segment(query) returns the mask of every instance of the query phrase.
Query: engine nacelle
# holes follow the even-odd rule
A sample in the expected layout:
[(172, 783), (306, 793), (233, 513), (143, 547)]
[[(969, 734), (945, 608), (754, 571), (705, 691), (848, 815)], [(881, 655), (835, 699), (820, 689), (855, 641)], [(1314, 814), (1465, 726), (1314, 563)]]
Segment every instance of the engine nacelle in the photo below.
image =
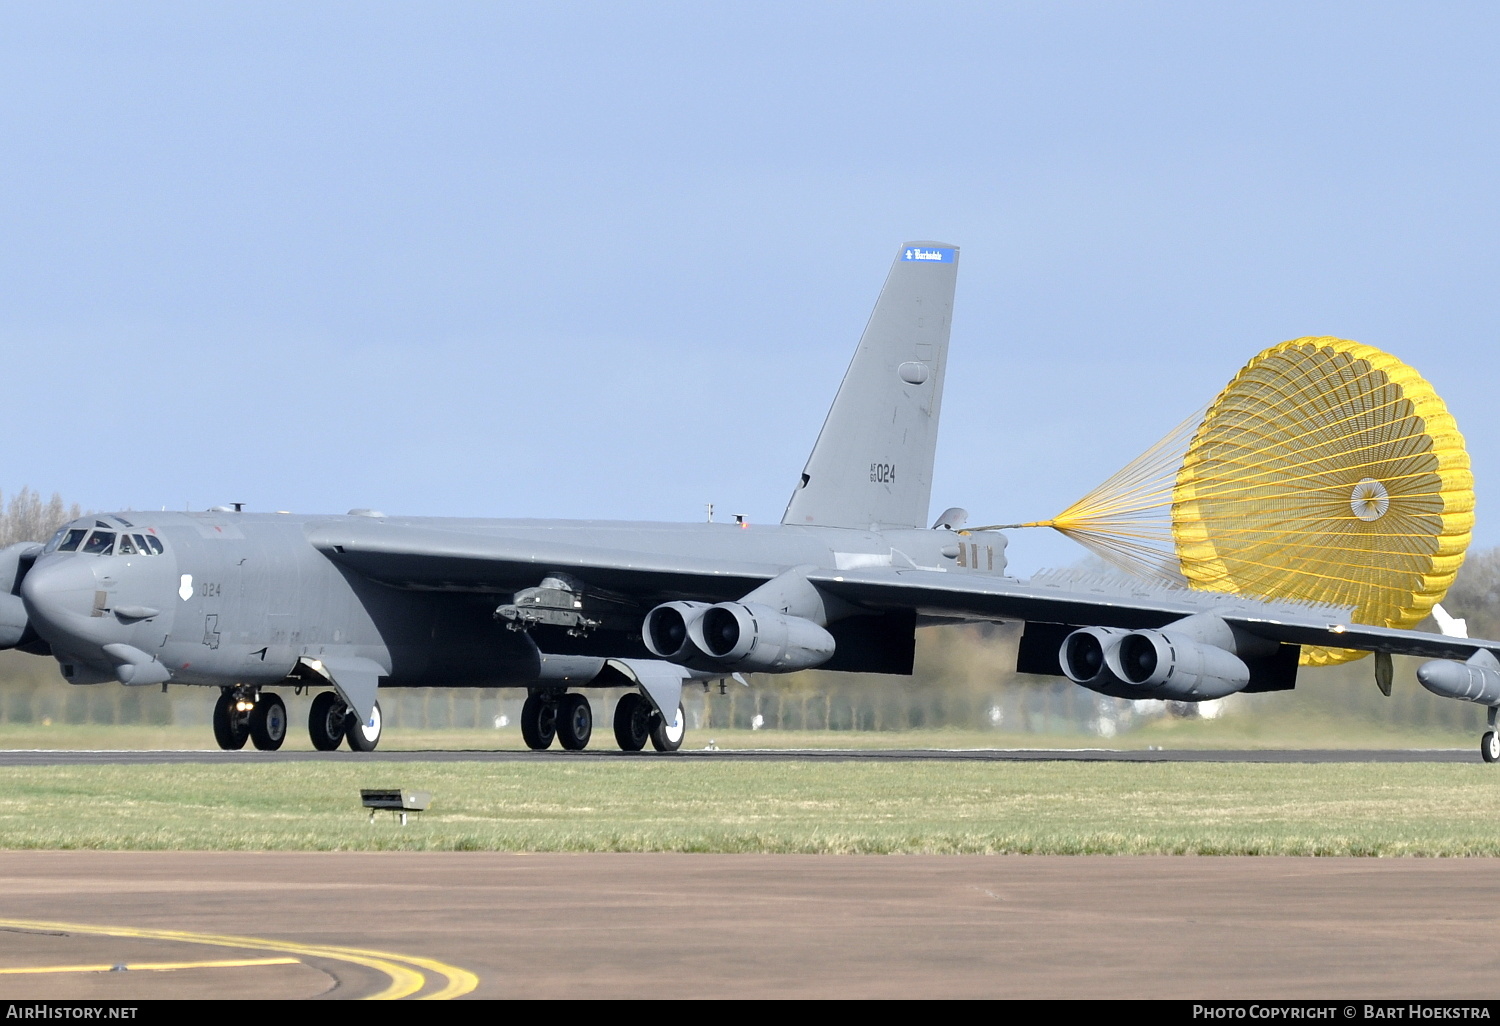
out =
[(691, 638), (691, 628), (709, 607), (709, 603), (690, 601), (673, 601), (657, 606), (648, 613), (643, 623), (642, 636), (646, 647), (653, 655), (669, 661), (682, 663), (701, 653)]
[(1140, 690), (1139, 697), (1193, 702), (1216, 699), (1243, 690), (1250, 682), (1250, 669), (1239, 656), (1216, 646), (1200, 642), (1176, 632), (1143, 630), (1125, 634), (1106, 654), (1106, 664), (1113, 675)]
[(755, 672), (789, 672), (818, 666), (833, 656), (836, 646), (835, 639), (827, 630), (810, 620), (784, 613), (758, 603), (722, 603), (709, 608), (687, 626), (691, 642), (713, 660), (727, 668)]
[(18, 594), (20, 580), (24, 577), (42, 548), (39, 544), (27, 542), (12, 544), (0, 551), (0, 649), (12, 648), (19, 644), (27, 634), (29, 621), (25, 608)]
[(1059, 654), (1059, 659), (1064, 675), (1077, 684), (1096, 690), (1109, 689), (1110, 694), (1123, 683), (1111, 671), (1107, 662), (1107, 655), (1127, 632), (1121, 629), (1105, 627), (1087, 627), (1072, 632), (1064, 641)]

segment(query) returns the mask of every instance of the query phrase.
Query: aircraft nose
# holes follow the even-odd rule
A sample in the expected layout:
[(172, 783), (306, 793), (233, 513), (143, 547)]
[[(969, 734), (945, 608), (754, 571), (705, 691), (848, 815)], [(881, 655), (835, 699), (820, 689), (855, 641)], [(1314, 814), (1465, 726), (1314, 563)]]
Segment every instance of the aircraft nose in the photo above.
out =
[(69, 635), (78, 634), (78, 619), (87, 620), (92, 614), (98, 584), (91, 567), (86, 560), (74, 557), (37, 563), (28, 573), (22, 583), (20, 591), (30, 622), (41, 636), (50, 640), (60, 632)]

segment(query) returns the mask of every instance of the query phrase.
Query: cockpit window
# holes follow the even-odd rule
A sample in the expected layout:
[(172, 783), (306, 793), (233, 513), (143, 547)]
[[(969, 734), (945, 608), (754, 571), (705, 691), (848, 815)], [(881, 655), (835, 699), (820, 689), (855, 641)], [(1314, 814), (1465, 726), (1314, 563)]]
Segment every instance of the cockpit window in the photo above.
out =
[(116, 554), (123, 555), (134, 555), (138, 554), (137, 547), (129, 534), (121, 534)]
[(115, 533), (110, 531), (95, 531), (88, 539), (81, 551), (87, 554), (108, 554), (113, 546), (115, 538)]
[(57, 551), (73, 552), (77, 550), (80, 543), (88, 533), (87, 529), (63, 529), (67, 532), (57, 547)]
[(141, 554), (148, 555), (154, 554), (148, 545), (143, 535), (137, 534), (132, 536), (137, 549)]
[(149, 544), (151, 551), (155, 554), (162, 554), (164, 551), (164, 547), (160, 540), (155, 536), (151, 535), (147, 535), (144, 540)]
[(57, 550), (59, 545), (67, 535), (69, 530), (66, 526), (58, 529), (45, 545), (44, 549), (44, 553), (49, 553)]

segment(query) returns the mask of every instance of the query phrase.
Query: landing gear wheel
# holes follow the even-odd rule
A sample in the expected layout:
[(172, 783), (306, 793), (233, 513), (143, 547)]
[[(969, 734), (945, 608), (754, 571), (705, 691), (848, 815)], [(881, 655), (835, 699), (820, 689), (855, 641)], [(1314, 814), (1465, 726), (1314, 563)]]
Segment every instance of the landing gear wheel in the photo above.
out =
[(287, 716), (284, 702), (278, 695), (268, 693), (262, 695), (249, 715), (248, 729), (250, 738), (256, 749), (264, 751), (275, 751), (281, 747), (285, 739), (287, 731)]
[(352, 710), (348, 713), (345, 723), (345, 737), (350, 749), (359, 752), (369, 752), (376, 749), (381, 735), (383, 724), (382, 713), (377, 701), (373, 706), (370, 720), (360, 721)]
[(1483, 735), (1480, 748), (1483, 759), (1488, 763), (1494, 763), (1500, 760), (1500, 736), (1494, 731), (1488, 731)]
[(642, 750), (650, 736), (652, 719), (655, 714), (649, 703), (639, 693), (632, 691), (625, 694), (620, 698), (615, 708), (613, 722), (615, 738), (620, 749), (633, 752)]
[(223, 689), (215, 705), (213, 715), (213, 727), (215, 738), (220, 748), (227, 751), (242, 749), (249, 737), (249, 730), (244, 715), (235, 708), (240, 699), (229, 689)]
[(682, 706), (678, 704), (675, 723), (668, 725), (659, 713), (653, 715), (650, 736), (652, 747), (659, 752), (674, 752), (680, 749), (685, 735), (685, 718)]
[(558, 704), (533, 695), (526, 699), (521, 714), (521, 726), (523, 737), (529, 749), (539, 751), (545, 750), (550, 747), (557, 733)]
[(558, 703), (555, 722), (557, 737), (563, 748), (570, 751), (582, 751), (588, 744), (592, 734), (593, 720), (590, 704), (585, 696), (580, 694), (565, 694)]
[(311, 741), (315, 749), (321, 751), (332, 751), (337, 749), (344, 739), (348, 708), (335, 692), (321, 692), (313, 699), (308, 724)]

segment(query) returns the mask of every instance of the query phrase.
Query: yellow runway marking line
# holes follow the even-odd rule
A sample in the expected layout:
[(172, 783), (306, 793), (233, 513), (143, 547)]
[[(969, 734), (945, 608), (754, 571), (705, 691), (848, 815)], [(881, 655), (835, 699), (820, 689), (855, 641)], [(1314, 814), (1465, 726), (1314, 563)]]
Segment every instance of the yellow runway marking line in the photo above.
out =
[(426, 971), (445, 977), (448, 984), (424, 998), (452, 999), (472, 992), (478, 986), (478, 977), (469, 971), (430, 959), (379, 951), (330, 945), (304, 944), (280, 940), (242, 936), (194, 933), (181, 931), (22, 920), (0, 919), (0, 927), (21, 930), (52, 931), (252, 949), (347, 962), (373, 969), (387, 976), (391, 981), (384, 990), (370, 996), (370, 1000), (394, 1000), (415, 996), (427, 986)]
[(287, 957), (279, 958), (222, 960), (213, 961), (137, 963), (36, 967), (16, 967), (0, 968), (0, 975), (109, 972), (122, 970), (135, 971), (164, 971), (206, 968), (234, 968), (273, 965), (302, 964), (300, 959)]

